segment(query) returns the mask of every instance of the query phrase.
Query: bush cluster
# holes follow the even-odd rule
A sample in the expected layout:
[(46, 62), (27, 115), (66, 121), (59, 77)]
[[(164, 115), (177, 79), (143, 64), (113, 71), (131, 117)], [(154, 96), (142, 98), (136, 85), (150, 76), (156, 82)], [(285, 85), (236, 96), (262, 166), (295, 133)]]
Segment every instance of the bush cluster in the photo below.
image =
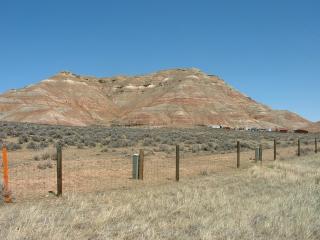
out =
[[(109, 127), (96, 126), (86, 127), (75, 127), (44, 125), (25, 123), (16, 123), (0, 122), (0, 144), (7, 143), (8, 145), (12, 151), (24, 148), (35, 150), (45, 149), (49, 146), (55, 146), (59, 144), (64, 147), (73, 146), (80, 149), (87, 148), (91, 148), (112, 149), (132, 147), (141, 147), (157, 151), (170, 152), (174, 151), (174, 145), (178, 144), (184, 147), (184, 151), (196, 153), (201, 152), (224, 152), (235, 151), (237, 141), (241, 141), (241, 148), (249, 150), (258, 147), (261, 143), (265, 149), (273, 147), (273, 140), (277, 139), (281, 147), (286, 146), (292, 146), (297, 144), (297, 139), (301, 138), (302, 144), (306, 145), (314, 142), (315, 136), (320, 139), (320, 135), (311, 134), (305, 135), (289, 133), (251, 132), (245, 131), (232, 131), (202, 127), (186, 129), (170, 128), (143, 128)], [(5, 141), (13, 138), (17, 138), (17, 143), (8, 143)]]

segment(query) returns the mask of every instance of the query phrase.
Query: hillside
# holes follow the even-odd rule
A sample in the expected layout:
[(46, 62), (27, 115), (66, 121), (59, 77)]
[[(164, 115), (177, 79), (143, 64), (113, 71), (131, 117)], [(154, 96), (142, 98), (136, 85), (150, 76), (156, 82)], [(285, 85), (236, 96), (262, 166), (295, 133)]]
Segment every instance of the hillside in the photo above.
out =
[(8, 91), (0, 96), (0, 121), (12, 121), (84, 126), (95, 124), (147, 125), (162, 126), (184, 126), (218, 124), (233, 127), (253, 127), (274, 128), (278, 127), (293, 128), (303, 128), (311, 123), (307, 120), (289, 111), (275, 111), (266, 106), (255, 101), (234, 89), (217, 76), (206, 74), (197, 69), (175, 69), (160, 71), (149, 75), (128, 77), (124, 76), (101, 78), (81, 76), (68, 72), (62, 72), (39, 83), (21, 89)]
[(312, 132), (320, 132), (320, 122), (314, 122), (316, 123), (311, 123), (306, 129)]

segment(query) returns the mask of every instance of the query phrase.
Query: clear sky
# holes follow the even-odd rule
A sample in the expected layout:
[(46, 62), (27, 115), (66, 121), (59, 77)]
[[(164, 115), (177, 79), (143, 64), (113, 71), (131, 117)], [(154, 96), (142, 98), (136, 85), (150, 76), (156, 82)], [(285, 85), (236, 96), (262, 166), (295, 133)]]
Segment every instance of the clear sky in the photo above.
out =
[(288, 109), (314, 121), (320, 120), (320, 8), (320, 1), (314, 0), (147, 0), (57, 0), (51, 1), (37, 0), (0, 0), (0, 93), (12, 88), (18, 88), (44, 79), (62, 70), (67, 70), (80, 74), (103, 76), (122, 74), (133, 75), (147, 73), (162, 69), (181, 67), (197, 67), (208, 73), (218, 75), (236, 88), (258, 101), (277, 109)]

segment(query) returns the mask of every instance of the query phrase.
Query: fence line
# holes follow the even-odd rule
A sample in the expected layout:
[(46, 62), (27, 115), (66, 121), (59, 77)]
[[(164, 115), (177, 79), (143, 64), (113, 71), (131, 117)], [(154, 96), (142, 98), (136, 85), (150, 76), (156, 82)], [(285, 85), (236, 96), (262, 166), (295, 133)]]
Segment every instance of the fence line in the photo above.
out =
[[(282, 143), (274, 139), (273, 142), (273, 148), (265, 149), (261, 143), (258, 149), (258, 158), (252, 150), (248, 151), (242, 151), (241, 142), (237, 141), (235, 147), (236, 152), (232, 152), (223, 154), (199, 154), (195, 155), (184, 151), (178, 143), (175, 147), (175, 155), (170, 152), (162, 152), (154, 153), (141, 149), (139, 150), (138, 173), (137, 182), (132, 176), (132, 154), (127, 154), (126, 157), (120, 157), (113, 153), (101, 154), (94, 151), (90, 152), (84, 157), (79, 149), (64, 149), (60, 146), (56, 147), (55, 157), (45, 169), (39, 168), (34, 162), (30, 161), (21, 162), (17, 159), (8, 160), (7, 151), (4, 146), (2, 150), (4, 189), (7, 194), (11, 190), (15, 201), (27, 199), (35, 199), (41, 196), (47, 196), (50, 191), (54, 192), (55, 187), (57, 196), (61, 196), (63, 192), (97, 192), (115, 189), (131, 188), (148, 184), (160, 184), (173, 181), (180, 181), (184, 179), (217, 172), (228, 171), (234, 169), (251, 167), (258, 159), (261, 165), (263, 161), (271, 161), (305, 155), (306, 150), (310, 151), (309, 147), (310, 143), (309, 141), (303, 143), (298, 139), (298, 146), (280, 147)], [(317, 144), (318, 140), (314, 139), (314, 152), (318, 153)], [(6, 203), (11, 201), (10, 196), (5, 196)], [(8, 170), (10, 167), (10, 190), (9, 187), (9, 177)]]

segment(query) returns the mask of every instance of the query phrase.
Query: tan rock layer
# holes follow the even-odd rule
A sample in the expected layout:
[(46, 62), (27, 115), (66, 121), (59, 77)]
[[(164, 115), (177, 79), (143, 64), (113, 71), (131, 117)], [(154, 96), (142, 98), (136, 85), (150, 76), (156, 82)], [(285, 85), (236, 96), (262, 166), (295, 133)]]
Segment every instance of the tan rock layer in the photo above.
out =
[(233, 127), (287, 128), (291, 129), (304, 128), (312, 124), (307, 120), (289, 111), (275, 111), (264, 105), (260, 104), (231, 87), (222, 80), (216, 76), (206, 74), (196, 69), (176, 69), (160, 71), (149, 75), (129, 77), (123, 76), (106, 78), (86, 77), (73, 74), (69, 72), (62, 72), (39, 83), (22, 89), (9, 91), (0, 96), (0, 121), (12, 121), (83, 126), (95, 124), (147, 125), (168, 126), (213, 125), (223, 125)]

